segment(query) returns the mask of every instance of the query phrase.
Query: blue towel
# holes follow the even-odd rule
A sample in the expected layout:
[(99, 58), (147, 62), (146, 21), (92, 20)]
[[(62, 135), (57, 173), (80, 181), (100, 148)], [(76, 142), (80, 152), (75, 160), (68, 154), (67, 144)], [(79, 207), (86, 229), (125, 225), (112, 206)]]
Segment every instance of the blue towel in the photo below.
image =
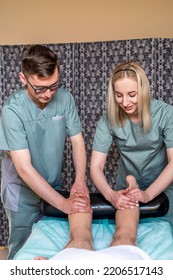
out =
[[(37, 256), (44, 256), (50, 258), (54, 256), (58, 252), (63, 249), (69, 240), (69, 224), (67, 219), (63, 218), (44, 217), (44, 218), (35, 224), (34, 223), (33, 229), (31, 235), (25, 244), (16, 255), (14, 259), (19, 260), (31, 260)], [(148, 218), (146, 219), (141, 219), (138, 226), (138, 231), (137, 238), (138, 246), (146, 252), (152, 259), (157, 260), (173, 260), (173, 238), (171, 226), (168, 222), (163, 221), (159, 218)], [(92, 229), (94, 244), (96, 250), (103, 249), (108, 247), (112, 239), (113, 234), (115, 230), (115, 224), (113, 220), (103, 219), (93, 220)]]

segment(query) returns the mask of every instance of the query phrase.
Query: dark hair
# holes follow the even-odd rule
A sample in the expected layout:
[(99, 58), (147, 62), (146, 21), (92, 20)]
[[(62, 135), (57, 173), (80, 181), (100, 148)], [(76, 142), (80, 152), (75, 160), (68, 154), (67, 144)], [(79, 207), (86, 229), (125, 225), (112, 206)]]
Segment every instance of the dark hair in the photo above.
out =
[(45, 77), (53, 75), (54, 72), (56, 68), (57, 67), (59, 71), (59, 64), (57, 56), (54, 52), (47, 47), (42, 45), (28, 45), (30, 46), (25, 46), (22, 52), (21, 61), (22, 71), (26, 77), (30, 76), (31, 75), (37, 75), (40, 77)]

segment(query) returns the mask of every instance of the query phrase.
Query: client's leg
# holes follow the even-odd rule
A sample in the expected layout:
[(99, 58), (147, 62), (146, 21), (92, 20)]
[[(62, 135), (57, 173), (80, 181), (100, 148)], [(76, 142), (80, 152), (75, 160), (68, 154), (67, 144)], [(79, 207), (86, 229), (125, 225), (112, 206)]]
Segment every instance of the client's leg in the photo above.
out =
[[(136, 207), (132, 209), (131, 208), (122, 210), (117, 210), (116, 213), (115, 217), (116, 223), (116, 230), (113, 237), (113, 240), (110, 246), (123, 245), (136, 245), (137, 232), (137, 228), (139, 219), (139, 207)], [(126, 180), (127, 182), (127, 186), (131, 188), (138, 187), (137, 183), (134, 177), (132, 176), (127, 176)]]
[(67, 248), (77, 248), (84, 249), (93, 250), (93, 241), (91, 229), (92, 218), (92, 214), (88, 213), (76, 213), (68, 216), (70, 227), (70, 240), (66, 246), (64, 247)]
[[(82, 249), (93, 250), (93, 241), (91, 228), (92, 220), (92, 214), (87, 212), (80, 212), (69, 215), (68, 214), (68, 218), (70, 226), (70, 240), (64, 248), (75, 248)], [(36, 260), (43, 260), (47, 259), (47, 258), (39, 256), (34, 258)], [(73, 194), (79, 196), (81, 195), (79, 194)], [(90, 202), (88, 201), (88, 205)], [(89, 200), (87, 199), (86, 197), (86, 200)]]
[(116, 210), (116, 230), (113, 237), (113, 240), (110, 246), (121, 245), (136, 245), (137, 229), (139, 217), (139, 210), (137, 207), (133, 209)]
[[(81, 213), (77, 212), (79, 213), (72, 214), (68, 216), (70, 227), (70, 240), (66, 246), (63, 248), (75, 248), (82, 249), (93, 250), (93, 241), (91, 229), (92, 218), (92, 214), (88, 213)], [(40, 256), (38, 256), (33, 259), (37, 260), (46, 260), (47, 258)]]

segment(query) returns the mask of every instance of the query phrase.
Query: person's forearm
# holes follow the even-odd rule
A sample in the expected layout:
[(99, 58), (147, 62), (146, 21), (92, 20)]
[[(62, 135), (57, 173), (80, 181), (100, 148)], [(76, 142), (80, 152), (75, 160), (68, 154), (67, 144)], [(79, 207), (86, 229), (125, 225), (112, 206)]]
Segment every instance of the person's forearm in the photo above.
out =
[(168, 164), (156, 180), (147, 188), (146, 192), (148, 197), (149, 197), (149, 201), (156, 197), (158, 195), (163, 191), (169, 186), (169, 184), (173, 182), (173, 163), (171, 162), (168, 163)]
[(73, 146), (73, 154), (72, 152), (74, 166), (75, 170), (75, 180), (76, 182), (80, 182), (85, 183), (86, 179), (86, 151), (84, 143), (84, 142), (81, 138), (81, 140), (77, 142), (72, 144)]
[(62, 211), (65, 212), (65, 198), (52, 188), (48, 183), (36, 170), (31, 164), (30, 166), (25, 169), (25, 167), (22, 169), (18, 170), (19, 175), (22, 179), (32, 190), (34, 192), (41, 198), (49, 203), (49, 204)]
[(94, 168), (94, 166), (91, 170), (91, 177), (94, 183), (97, 188), (108, 201), (111, 202), (111, 195), (113, 191), (109, 185), (106, 179), (102, 170), (98, 168)]
[(16, 150), (10, 151), (10, 156), (15, 166), (16, 170), (18, 174), (21, 178), (28, 186), (30, 188), (40, 197), (47, 202), (58, 209), (59, 209), (64, 212), (65, 207), (66, 203), (65, 202), (65, 198), (62, 196), (52, 188), (50, 184), (43, 178), (33, 166), (31, 160), (30, 153), (28, 149), (23, 149), (25, 150)]

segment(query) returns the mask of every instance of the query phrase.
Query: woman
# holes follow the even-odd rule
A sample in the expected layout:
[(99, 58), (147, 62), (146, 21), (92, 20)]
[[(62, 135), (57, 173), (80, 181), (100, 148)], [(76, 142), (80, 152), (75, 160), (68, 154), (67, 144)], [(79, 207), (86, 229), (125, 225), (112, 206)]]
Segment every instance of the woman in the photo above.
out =
[[(150, 93), (150, 87), (148, 79), (144, 71), (141, 66), (134, 62), (127, 62), (119, 65), (114, 69), (109, 81), (107, 105), (107, 113), (99, 120), (94, 138), (93, 149), (91, 160), (91, 176), (97, 188), (112, 205), (121, 211), (135, 206), (136, 201), (147, 203), (163, 191), (165, 191), (168, 196), (170, 204), (168, 212), (164, 218), (172, 224), (173, 224), (173, 152), (173, 107), (161, 101), (152, 99)], [(120, 154), (115, 190), (110, 186), (104, 174), (104, 168), (109, 148), (113, 139)], [(139, 188), (124, 191), (126, 188), (125, 178), (130, 174), (136, 178)]]

